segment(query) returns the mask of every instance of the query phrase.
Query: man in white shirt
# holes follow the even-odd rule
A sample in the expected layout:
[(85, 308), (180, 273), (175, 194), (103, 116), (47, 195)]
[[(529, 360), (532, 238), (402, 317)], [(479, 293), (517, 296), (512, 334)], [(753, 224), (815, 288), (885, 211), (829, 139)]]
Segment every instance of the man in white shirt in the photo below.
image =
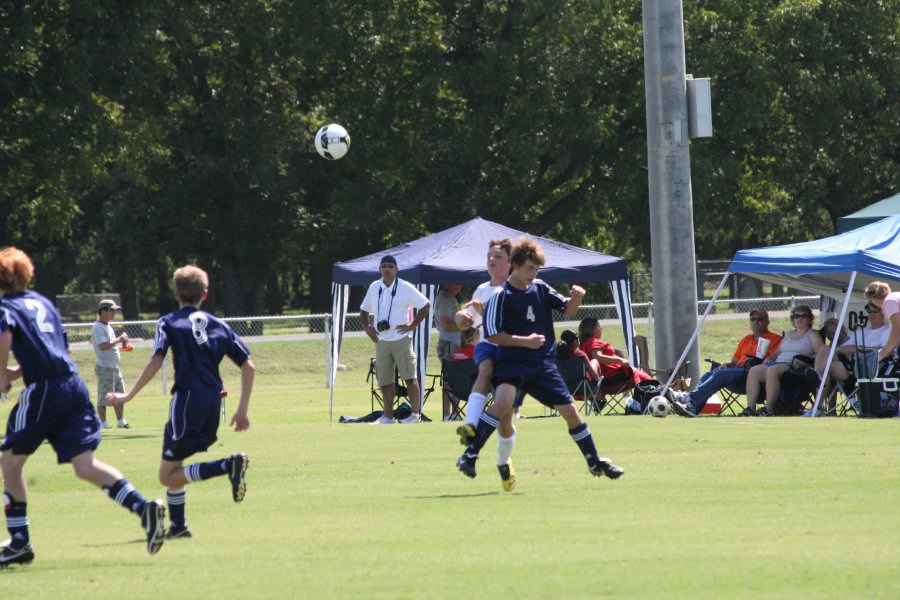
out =
[(884, 314), (881, 309), (870, 302), (866, 305), (865, 309), (868, 314), (868, 321), (865, 327), (857, 328), (848, 339), (835, 350), (834, 360), (828, 365), (829, 346), (823, 346), (816, 354), (814, 365), (814, 369), (806, 368), (807, 378), (817, 385), (822, 375), (827, 371), (827, 375), (843, 383), (849, 379), (852, 373), (853, 354), (858, 350), (871, 349), (881, 350), (887, 342), (891, 327), (886, 324)]
[[(428, 314), (430, 307), (429, 300), (411, 284), (399, 278), (396, 259), (389, 254), (382, 258), (380, 266), (381, 279), (375, 281), (370, 285), (360, 308), (360, 317), (366, 333), (376, 346), (376, 373), (383, 400), (383, 416), (375, 423), (386, 424), (394, 423), (393, 408), (395, 393), (395, 369), (406, 383), (412, 412), (410, 416), (401, 420), (402, 424), (421, 422), (421, 394), (416, 371), (416, 359), (412, 346), (411, 334)], [(416, 316), (412, 319), (412, 309), (417, 309)], [(374, 325), (370, 320), (370, 315), (374, 315)]]
[[(121, 308), (112, 300), (105, 299), (100, 302), (98, 308), (98, 318), (92, 329), (92, 344), (96, 357), (95, 370), (98, 380), (97, 410), (102, 429), (110, 429), (106, 416), (106, 409), (109, 404), (106, 400), (106, 394), (113, 392), (124, 393), (124, 382), (120, 369), (120, 355), (119, 344), (126, 344), (129, 338), (125, 331), (117, 337), (110, 323), (115, 319), (116, 311)], [(114, 407), (118, 428), (130, 428), (124, 417), (124, 407), (117, 403)]]

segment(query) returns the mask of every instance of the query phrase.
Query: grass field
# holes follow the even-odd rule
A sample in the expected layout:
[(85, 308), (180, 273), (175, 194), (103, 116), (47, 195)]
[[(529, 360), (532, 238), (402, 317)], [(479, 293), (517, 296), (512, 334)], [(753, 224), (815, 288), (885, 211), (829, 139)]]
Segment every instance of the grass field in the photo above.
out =
[[(329, 424), (320, 341), (252, 345), (258, 372), (249, 432), (238, 434), (224, 428), (208, 459), (242, 450), (251, 455), (247, 500), (235, 506), (225, 478), (189, 486), (187, 513), (195, 539), (168, 542), (156, 557), (147, 557), (138, 520), (56, 464), (51, 449), (44, 445), (27, 465), (31, 533), (37, 556), (33, 565), (0, 572), (3, 590), (9, 597), (350, 598), (624, 598), (895, 598), (900, 596), (900, 461), (897, 442), (900, 420), (800, 419), (589, 417), (600, 450), (627, 470), (616, 482), (592, 478), (560, 418), (521, 419), (514, 456), (519, 482), (514, 493), (502, 492), (494, 464), (496, 441), (487, 443), (475, 481), (463, 477), (452, 465), (462, 450), (449, 423), (386, 427)], [(165, 497), (156, 477), (167, 401), (158, 378), (126, 410), (134, 429), (108, 432), (97, 456), (118, 466), (146, 494)], [(335, 398), (335, 414), (365, 414), (371, 409), (365, 371), (372, 346), (359, 338), (346, 340)], [(702, 340), (702, 356), (727, 356), (746, 323), (713, 326)], [(145, 349), (124, 356), (127, 382), (133, 382), (148, 356)], [(80, 350), (75, 356), (93, 394), (92, 355)], [(223, 374), (235, 402), (238, 370), (224, 365)], [(541, 415), (540, 406), (529, 401), (525, 414)], [(12, 402), (0, 407), (4, 420)]]

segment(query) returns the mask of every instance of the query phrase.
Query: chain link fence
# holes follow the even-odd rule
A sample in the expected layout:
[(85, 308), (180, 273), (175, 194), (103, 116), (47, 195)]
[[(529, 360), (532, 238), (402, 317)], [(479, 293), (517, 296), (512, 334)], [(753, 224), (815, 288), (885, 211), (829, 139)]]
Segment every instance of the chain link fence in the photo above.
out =
[[(231, 317), (223, 319), (242, 337), (255, 338), (254, 341), (273, 341), (284, 340), (286, 336), (308, 336), (314, 334), (328, 334), (332, 327), (332, 314), (327, 314), (257, 317)], [(762, 308), (772, 313), (787, 311), (796, 304), (806, 304), (818, 308), (819, 296), (784, 296), (782, 297), (727, 299), (717, 300), (711, 312), (723, 318), (743, 318), (752, 308)], [(604, 321), (619, 321), (615, 305), (611, 304), (582, 305), (574, 316), (567, 318), (560, 313), (554, 315), (556, 321), (579, 321), (585, 317), (592, 316)], [(118, 332), (125, 331), (134, 342), (149, 341), (155, 337), (156, 320), (115, 322), (113, 326)], [(66, 323), (69, 344), (90, 344), (92, 323)], [(652, 319), (653, 303), (636, 303), (632, 306), (634, 319)], [(347, 315), (345, 332), (361, 332), (361, 323), (358, 313), (351, 313)], [(709, 301), (698, 301), (698, 315), (705, 311)]]

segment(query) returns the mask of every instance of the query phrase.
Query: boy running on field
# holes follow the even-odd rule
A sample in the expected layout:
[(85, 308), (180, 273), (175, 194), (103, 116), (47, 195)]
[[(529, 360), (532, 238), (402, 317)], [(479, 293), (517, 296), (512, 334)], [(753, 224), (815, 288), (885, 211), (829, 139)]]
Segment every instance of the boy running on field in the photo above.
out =
[(175, 378), (168, 422), (165, 427), (162, 458), (159, 471), (159, 481), (166, 486), (171, 523), (167, 538), (192, 538), (185, 516), (186, 484), (225, 475), (230, 479), (234, 502), (242, 502), (246, 489), (245, 473), (249, 465), (247, 454), (238, 453), (226, 458), (183, 466), (183, 461), (198, 452), (205, 452), (217, 439), (221, 401), (222, 385), (218, 366), (226, 354), (241, 370), (241, 392), (239, 404), (230, 422), (238, 432), (249, 428), (248, 408), (255, 370), (246, 346), (227, 324), (199, 308), (208, 291), (208, 276), (202, 269), (188, 264), (174, 272), (175, 297), (179, 301), (180, 309), (164, 316), (158, 322), (152, 357), (129, 394), (111, 393), (106, 396), (113, 405), (128, 402), (150, 381), (162, 365), (168, 348), (172, 347)]
[(578, 285), (572, 285), (570, 300), (566, 298), (536, 276), (545, 261), (541, 249), (531, 238), (523, 237), (518, 240), (511, 253), (512, 271), (507, 281), (495, 291), (488, 303), (484, 316), (485, 337), (501, 347), (494, 368), (495, 402), (479, 419), (474, 438), (457, 462), (458, 469), (473, 479), (476, 475), (475, 463), (481, 449), (504, 417), (512, 410), (517, 388), (521, 388), (543, 404), (558, 411), (567, 424), (570, 434), (584, 456), (591, 474), (616, 479), (625, 471), (598, 455), (590, 431), (578, 412), (557, 367), (555, 357), (555, 338), (552, 315), (553, 308), (564, 312), (566, 316), (574, 316), (586, 291)]
[[(69, 355), (60, 316), (53, 304), (41, 295), (26, 289), (35, 271), (28, 255), (15, 247), (0, 249), (0, 391), (7, 392), (11, 381), (21, 376), (26, 385), (9, 415), (5, 437), (0, 444), (6, 524), (11, 537), (0, 553), (0, 569), (16, 563), (27, 564), (34, 560), (34, 551), (30, 541), (27, 508), (27, 487), (23, 465), (46, 439), (56, 452), (58, 463), (71, 463), (76, 476), (99, 487), (117, 503), (140, 517), (146, 536), (148, 554), (159, 552), (164, 540), (165, 507), (161, 500), (146, 500), (117, 469), (96, 459), (92, 453), (99, 447), (101, 436), (100, 423), (86, 387)], [(19, 364), (15, 367), (8, 367), (10, 349)]]

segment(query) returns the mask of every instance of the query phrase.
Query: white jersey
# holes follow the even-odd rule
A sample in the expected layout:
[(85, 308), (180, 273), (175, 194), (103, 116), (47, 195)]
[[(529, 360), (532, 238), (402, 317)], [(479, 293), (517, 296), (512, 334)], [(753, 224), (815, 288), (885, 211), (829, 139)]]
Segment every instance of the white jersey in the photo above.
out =
[(846, 342), (845, 341), (840, 347), (848, 346), (872, 348), (882, 349), (886, 344), (892, 327), (886, 324), (881, 327), (873, 330), (870, 325), (858, 329), (853, 332)]
[[(492, 285), (490, 280), (479, 285), (474, 292), (472, 298), (474, 300), (478, 300), (482, 303), (482, 308), (486, 307), (488, 302), (495, 290), (503, 285), (503, 282), (497, 285)], [(472, 306), (467, 306), (465, 312), (470, 315), (473, 321), (473, 327), (479, 327), (482, 323), (482, 315)], [(483, 343), (492, 343), (483, 338)]]

